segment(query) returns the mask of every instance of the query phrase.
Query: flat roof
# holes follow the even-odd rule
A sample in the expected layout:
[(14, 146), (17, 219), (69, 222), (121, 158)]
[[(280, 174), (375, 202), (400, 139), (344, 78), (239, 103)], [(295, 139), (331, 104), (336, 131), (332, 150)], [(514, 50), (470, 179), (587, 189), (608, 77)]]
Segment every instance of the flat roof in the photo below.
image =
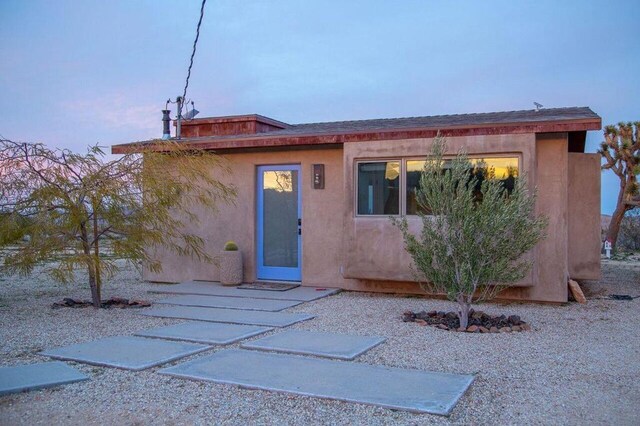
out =
[[(236, 117), (259, 117), (264, 120), (282, 124), (285, 128), (261, 133), (189, 138), (179, 139), (183, 144), (200, 149), (223, 150), (276, 147), (294, 147), (342, 144), (348, 142), (363, 142), (381, 140), (393, 140), (435, 137), (439, 131), (444, 137), (533, 133), (578, 132), (601, 129), (601, 118), (588, 107), (567, 107), (565, 108), (547, 108), (528, 110), (431, 116), (328, 122), (315, 123), (287, 124), (255, 114)], [(157, 139), (112, 146), (112, 153), (117, 154), (137, 151), (157, 141)], [(198, 123), (218, 122), (233, 120), (235, 116), (205, 118), (194, 120)]]

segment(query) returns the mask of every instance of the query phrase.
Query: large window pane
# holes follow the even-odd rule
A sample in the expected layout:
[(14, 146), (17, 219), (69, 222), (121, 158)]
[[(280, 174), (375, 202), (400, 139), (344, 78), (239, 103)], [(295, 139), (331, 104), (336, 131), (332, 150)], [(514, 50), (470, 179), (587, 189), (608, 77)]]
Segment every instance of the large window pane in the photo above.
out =
[(479, 179), (475, 189), (475, 196), (477, 201), (482, 201), (481, 184), (484, 179), (498, 180), (502, 182), (503, 187), (509, 194), (513, 191), (519, 171), (517, 158), (486, 158), (482, 159), (470, 159), (474, 168), (473, 173)]
[(282, 170), (280, 171), (263, 171), (263, 246), (264, 266), (283, 267), (298, 267), (298, 170)]
[(357, 204), (357, 211), (359, 215), (395, 215), (399, 214), (399, 195), (400, 165), (400, 161), (358, 163), (358, 181)]
[[(496, 158), (470, 159), (473, 169), (473, 173), (478, 177), (480, 181), (475, 189), (477, 201), (481, 201), (482, 197), (480, 190), (481, 183), (485, 178), (501, 180), (505, 189), (510, 193), (513, 189), (519, 172), (518, 162), (518, 158), (508, 157), (510, 158)], [(425, 163), (424, 159), (407, 161), (406, 174), (406, 215), (415, 215), (419, 213), (425, 214), (429, 214), (429, 211), (418, 204), (416, 195), (419, 188), (421, 173)]]
[(427, 214), (430, 212), (417, 204), (417, 192), (420, 186), (420, 181), (421, 173), (424, 167), (425, 161), (421, 160), (412, 160), (406, 162), (406, 215), (415, 215), (419, 213)]

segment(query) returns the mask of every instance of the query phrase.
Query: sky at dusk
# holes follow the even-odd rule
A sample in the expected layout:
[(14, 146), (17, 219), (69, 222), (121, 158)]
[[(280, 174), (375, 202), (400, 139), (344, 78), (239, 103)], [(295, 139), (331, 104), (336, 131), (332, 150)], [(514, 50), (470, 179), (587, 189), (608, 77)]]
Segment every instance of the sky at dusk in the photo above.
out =
[[(603, 124), (640, 120), (640, 1), (378, 1), (208, 0), (188, 93), (203, 116), (257, 113), (291, 123), (532, 109), (534, 100), (548, 107), (589, 106), (603, 118)], [(201, 4), (199, 0), (46, 1), (0, 0), (0, 134), (13, 140), (43, 142), (50, 146), (80, 151), (90, 144), (110, 145), (161, 136), (161, 112), (167, 98), (181, 95)], [(602, 211), (611, 214), (617, 194), (617, 180), (610, 171), (603, 173)], [(602, 138), (601, 132), (590, 132), (587, 151), (594, 152)]]

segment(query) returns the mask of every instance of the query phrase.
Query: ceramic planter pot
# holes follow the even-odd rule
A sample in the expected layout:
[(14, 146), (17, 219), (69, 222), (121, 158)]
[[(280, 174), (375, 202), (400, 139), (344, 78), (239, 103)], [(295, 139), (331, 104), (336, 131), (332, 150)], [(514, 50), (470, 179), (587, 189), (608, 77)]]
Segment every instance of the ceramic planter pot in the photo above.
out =
[(239, 251), (221, 251), (219, 259), (219, 270), (220, 274), (219, 279), (222, 285), (229, 286), (238, 285), (243, 282), (243, 270), (242, 253)]

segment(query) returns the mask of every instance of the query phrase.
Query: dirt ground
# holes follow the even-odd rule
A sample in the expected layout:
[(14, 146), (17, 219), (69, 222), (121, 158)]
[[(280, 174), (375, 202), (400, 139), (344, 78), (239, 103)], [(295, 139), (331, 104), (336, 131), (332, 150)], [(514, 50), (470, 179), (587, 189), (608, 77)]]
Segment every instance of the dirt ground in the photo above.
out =
[[(0, 397), (0, 425), (71, 424), (467, 424), (593, 424), (640, 425), (640, 300), (610, 300), (609, 294), (640, 296), (640, 261), (603, 261), (603, 278), (598, 281), (582, 283), (589, 303), (556, 305), (486, 303), (477, 308), (492, 314), (518, 315), (534, 328), (529, 332), (497, 334), (453, 333), (400, 320), (405, 310), (452, 310), (454, 305), (446, 301), (396, 295), (346, 292), (286, 310), (313, 314), (317, 317), (290, 327), (298, 329), (385, 336), (388, 341), (357, 358), (355, 362), (443, 372), (474, 374), (476, 380), (448, 417), (411, 413), (358, 404), (238, 388), (234, 386), (185, 380), (158, 375), (156, 368), (138, 372), (70, 363), (91, 377), (90, 381), (54, 388)], [(37, 354), (40, 350), (117, 335), (127, 335), (145, 329), (184, 321), (140, 316), (132, 309), (51, 309), (51, 304), (65, 297), (89, 298), (82, 274), (75, 285), (63, 286), (41, 276), (0, 278), (0, 367), (49, 360)], [(114, 296), (155, 300), (163, 296), (147, 292), (158, 285), (142, 282), (137, 271), (125, 267), (104, 289), (104, 298)], [(206, 356), (222, 348), (216, 348), (174, 363)]]

